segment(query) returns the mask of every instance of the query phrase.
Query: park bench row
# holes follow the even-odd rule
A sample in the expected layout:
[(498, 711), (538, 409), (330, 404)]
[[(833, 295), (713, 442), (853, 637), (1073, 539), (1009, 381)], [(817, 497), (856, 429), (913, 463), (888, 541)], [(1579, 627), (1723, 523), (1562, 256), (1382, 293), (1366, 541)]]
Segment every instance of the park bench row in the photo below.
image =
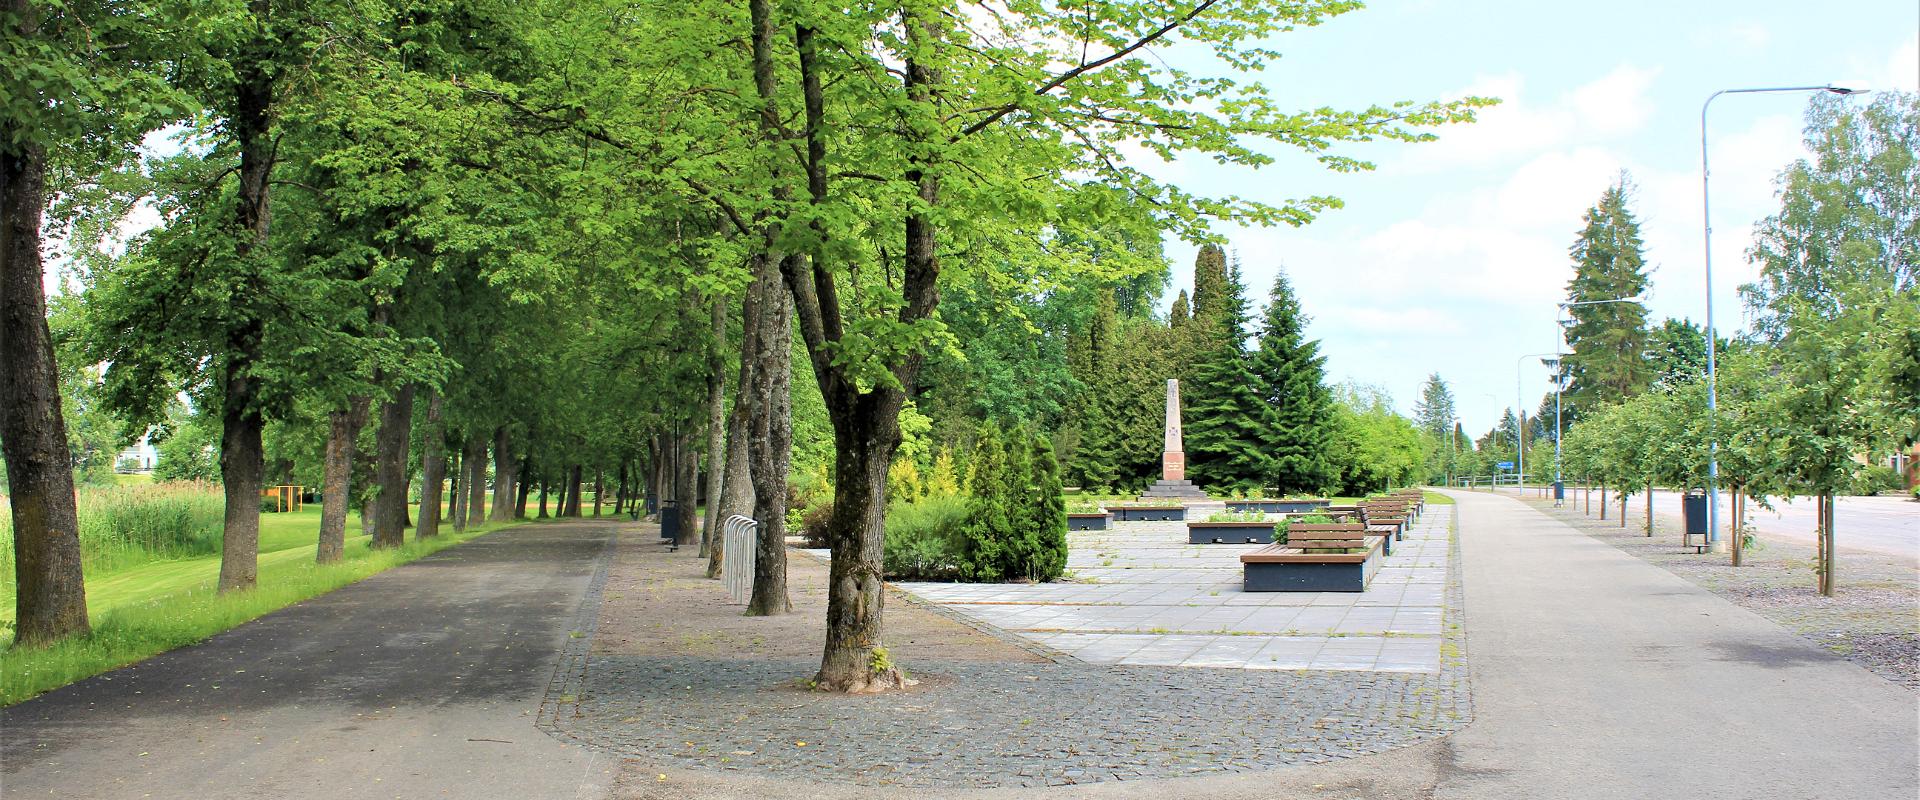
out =
[(1382, 558), (1391, 554), (1392, 543), (1403, 538), (1406, 527), (1418, 517), (1424, 503), (1417, 490), (1404, 490), (1346, 506), (1329, 506), (1321, 512), (1336, 521), (1329, 523), (1290, 525), (1285, 543), (1275, 543), (1241, 556), (1244, 591), (1363, 591), (1377, 572)]

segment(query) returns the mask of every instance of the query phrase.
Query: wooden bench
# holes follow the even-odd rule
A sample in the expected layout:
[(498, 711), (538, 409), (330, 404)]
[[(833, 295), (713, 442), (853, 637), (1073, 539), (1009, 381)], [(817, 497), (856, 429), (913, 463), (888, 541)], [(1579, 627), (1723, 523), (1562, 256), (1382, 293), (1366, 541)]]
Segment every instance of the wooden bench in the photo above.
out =
[(1361, 504), (1361, 514), (1370, 532), (1375, 532), (1393, 537), (1396, 541), (1403, 538), (1405, 528), (1409, 524), (1411, 517), (1406, 504), (1392, 501), (1376, 501)]
[(1377, 572), (1386, 546), (1386, 537), (1368, 535), (1364, 526), (1357, 524), (1316, 524), (1291, 525), (1285, 544), (1273, 544), (1241, 556), (1244, 590), (1251, 592), (1284, 591), (1325, 591), (1362, 592)]

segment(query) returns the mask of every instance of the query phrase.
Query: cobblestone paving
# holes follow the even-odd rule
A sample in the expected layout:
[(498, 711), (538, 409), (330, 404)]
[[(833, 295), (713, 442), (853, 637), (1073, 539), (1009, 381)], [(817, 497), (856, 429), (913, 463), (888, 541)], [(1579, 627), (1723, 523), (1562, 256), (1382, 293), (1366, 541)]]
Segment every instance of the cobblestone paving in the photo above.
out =
[(1449, 560), (1437, 672), (1183, 668), (1090, 663), (1057, 655), (1055, 663), (929, 662), (911, 664), (922, 684), (909, 691), (865, 697), (827, 695), (804, 690), (796, 682), (818, 667), (813, 660), (593, 654), (561, 665), (578, 677), (557, 676), (541, 713), (541, 727), (559, 737), (654, 763), (804, 780), (926, 787), (1043, 786), (1254, 771), (1375, 753), (1443, 736), (1471, 722), (1471, 707), (1460, 620), (1457, 558)]
[(1364, 593), (1242, 592), (1239, 556), (1260, 545), (1189, 545), (1184, 522), (1122, 522), (1114, 530), (1070, 533), (1069, 569), (1080, 582), (1031, 585), (997, 584), (902, 583), (900, 590), (1092, 664), (1434, 672), (1439, 670), (1452, 506), (1429, 506), (1396, 546)]

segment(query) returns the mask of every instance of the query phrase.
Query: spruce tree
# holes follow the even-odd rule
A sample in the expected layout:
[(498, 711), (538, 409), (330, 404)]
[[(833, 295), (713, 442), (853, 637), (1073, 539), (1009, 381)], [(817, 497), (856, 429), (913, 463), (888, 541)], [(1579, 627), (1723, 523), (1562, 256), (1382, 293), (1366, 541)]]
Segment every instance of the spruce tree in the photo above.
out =
[(1303, 328), (1309, 319), (1304, 315), (1283, 273), (1273, 284), (1258, 347), (1251, 357), (1251, 372), (1265, 409), (1263, 434), (1259, 439), (1266, 462), (1265, 478), (1283, 494), (1322, 492), (1333, 483), (1335, 470), (1331, 453), (1335, 428), (1333, 399), (1324, 382), (1324, 357), (1318, 353), (1318, 341), (1306, 339)]
[(1449, 388), (1438, 373), (1434, 372), (1430, 376), (1415, 407), (1415, 424), (1429, 439), (1431, 447), (1427, 468), (1429, 476), (1449, 476), (1455, 471), (1456, 459), (1448, 438), (1453, 430), (1457, 413), (1455, 401)]
[(1176, 330), (1183, 328), (1190, 318), (1190, 305), (1187, 291), (1183, 289), (1178, 294), (1171, 308), (1169, 316), (1169, 327)]
[(1188, 469), (1192, 480), (1204, 486), (1225, 489), (1260, 487), (1271, 470), (1263, 448), (1269, 410), (1257, 389), (1244, 343), (1246, 302), (1237, 267), (1221, 267), (1223, 273), (1214, 277), (1212, 260), (1219, 257), (1219, 248), (1203, 248), (1195, 275), (1209, 275), (1206, 295), (1196, 289), (1196, 313), (1189, 326), (1197, 352), (1189, 380), (1183, 382), (1182, 396)]
[(1083, 387), (1068, 412), (1070, 418), (1066, 427), (1074, 433), (1074, 447), (1070, 460), (1072, 477), (1083, 487), (1103, 492), (1114, 486), (1119, 475), (1120, 445), (1110, 409), (1120, 389), (1114, 355), (1114, 330), (1117, 320), (1115, 296), (1110, 289), (1099, 293), (1095, 312), (1084, 334), (1075, 338), (1074, 345), (1069, 351), (1070, 358), (1078, 356), (1074, 375)]
[[(1567, 313), (1572, 322), (1565, 332), (1570, 354), (1561, 364), (1570, 383), (1563, 397), (1563, 416), (1572, 418), (1582, 411), (1617, 402), (1646, 390), (1653, 372), (1644, 354), (1649, 342), (1644, 305), (1624, 302), (1569, 306)], [(1583, 216), (1584, 227), (1570, 251), (1577, 273), (1567, 286), (1570, 303), (1617, 299), (1641, 295), (1648, 283), (1639, 224), (1627, 206), (1631, 185), (1624, 173)]]

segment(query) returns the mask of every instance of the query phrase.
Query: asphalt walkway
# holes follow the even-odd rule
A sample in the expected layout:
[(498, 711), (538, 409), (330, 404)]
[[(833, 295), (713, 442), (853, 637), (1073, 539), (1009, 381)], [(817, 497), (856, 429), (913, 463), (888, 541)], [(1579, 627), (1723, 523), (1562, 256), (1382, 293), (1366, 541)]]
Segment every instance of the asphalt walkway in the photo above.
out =
[(1914, 694), (1821, 650), (1781, 627), (1507, 497), (1451, 491), (1458, 504), (1476, 723), (1451, 738), (1452, 763), (1444, 765), (1434, 796), (1440, 798), (1882, 798), (1908, 800), (1919, 795), (1920, 706)]
[(603, 796), (613, 774), (607, 760), (581, 748), (565, 746), (534, 727), (535, 718), (614, 524), (583, 521), (528, 526), (493, 533), (250, 623), (218, 636), (0, 711), (0, 794), (6, 797), (115, 798), (566, 798)]

